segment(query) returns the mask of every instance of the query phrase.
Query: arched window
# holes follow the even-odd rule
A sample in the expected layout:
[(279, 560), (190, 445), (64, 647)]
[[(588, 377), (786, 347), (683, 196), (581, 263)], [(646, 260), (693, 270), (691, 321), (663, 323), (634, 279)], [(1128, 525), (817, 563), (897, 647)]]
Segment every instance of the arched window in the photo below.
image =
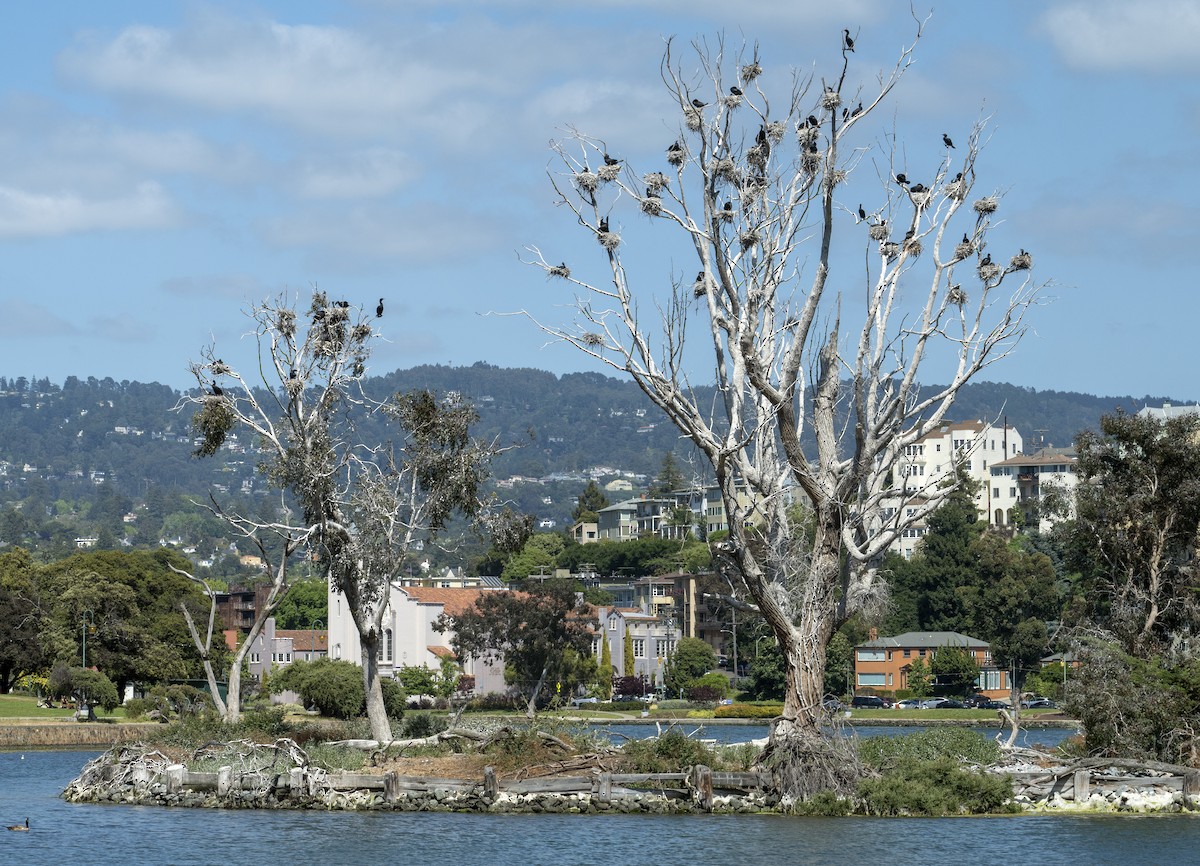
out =
[(389, 628), (385, 630), (384, 640), (385, 646), (385, 661), (392, 662), (394, 657), (394, 650), (393, 633), (392, 629)]
[(333, 656), (334, 659), (340, 659), (342, 655), (342, 647), (340, 642), (334, 645), (334, 649)]
[(997, 526), (1002, 526), (1005, 524), (1004, 513), (1003, 509), (997, 508), (995, 511), (995, 515), (994, 524)]

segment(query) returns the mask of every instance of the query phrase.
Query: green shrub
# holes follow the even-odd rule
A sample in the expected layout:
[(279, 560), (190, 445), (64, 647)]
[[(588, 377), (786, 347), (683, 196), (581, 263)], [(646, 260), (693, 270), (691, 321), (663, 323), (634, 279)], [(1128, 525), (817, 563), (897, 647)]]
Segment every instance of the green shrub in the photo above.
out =
[(630, 772), (647, 773), (680, 772), (693, 765), (719, 766), (719, 756), (711, 749), (699, 741), (690, 738), (680, 731), (670, 730), (654, 739), (630, 741), (621, 748), (623, 762)]
[(127, 719), (135, 719), (144, 718), (149, 712), (155, 708), (154, 702), (148, 699), (132, 698), (125, 702), (124, 706)]
[(406, 710), (407, 694), (402, 684), (392, 678), (384, 677), (381, 681), (383, 699), (386, 713), (389, 718), (398, 720), (404, 717)]
[(715, 718), (746, 718), (753, 719), (772, 718), (779, 715), (782, 711), (782, 704), (757, 704), (736, 703), (717, 707), (713, 714)]
[(794, 813), (800, 815), (819, 817), (842, 817), (848, 815), (855, 808), (852, 800), (839, 797), (831, 791), (821, 791), (810, 798), (794, 804), (792, 808)]
[(404, 739), (414, 739), (428, 737), (447, 729), (449, 723), (444, 716), (423, 712), (415, 712), (409, 714), (405, 719), (402, 727), (400, 737)]
[(286, 667), (271, 677), (270, 686), (272, 692), (293, 691), (299, 694), (306, 705), (314, 706), (322, 715), (344, 719), (360, 716), (364, 707), (363, 671), (356, 665), (348, 661), (320, 658), (312, 661), (298, 661)]
[(1016, 811), (1017, 807), (1012, 802), (1012, 785), (1010, 777), (964, 769), (952, 759), (920, 760), (907, 757), (901, 759), (881, 777), (860, 780), (857, 792), (861, 802), (860, 808), (868, 815), (891, 816), (915, 815), (934, 816), (965, 814), (987, 814)]
[(859, 745), (859, 755), (865, 764), (883, 772), (905, 760), (930, 761), (944, 758), (957, 762), (969, 762), (982, 765), (992, 764), (999, 760), (1001, 750), (996, 742), (981, 735), (974, 730), (954, 727), (938, 727), (919, 732), (892, 736), (879, 736), (861, 739)]

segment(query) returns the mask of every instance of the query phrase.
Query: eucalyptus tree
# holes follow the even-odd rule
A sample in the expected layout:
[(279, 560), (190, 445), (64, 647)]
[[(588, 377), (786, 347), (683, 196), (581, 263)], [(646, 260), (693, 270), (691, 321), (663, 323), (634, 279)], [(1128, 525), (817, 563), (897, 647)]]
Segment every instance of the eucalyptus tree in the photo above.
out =
[[(286, 493), (275, 522), (215, 509), (217, 514), (265, 549), (269, 542), (275, 553), (273, 589), (278, 588), (277, 602), (288, 584), (287, 561), (301, 551), (318, 565), (335, 591), (341, 594), (359, 635), (367, 710), (374, 739), (391, 740), (379, 669), (380, 649), (392, 575), (407, 553), (435, 538), (454, 514), (482, 515), (481, 487), (496, 448), (471, 437), (470, 426), (478, 418), (473, 408), (457, 396), (418, 391), (376, 399), (362, 387), (380, 319), (347, 302), (314, 290), (307, 310), (282, 297), (256, 304), (247, 311), (258, 346), (257, 365), (246, 374), (225, 363), (210, 346), (190, 368), (199, 388), (181, 402), (194, 408), (193, 424), (199, 436), (198, 456), (215, 454), (232, 432), (250, 434), (261, 455), (260, 469), (272, 485)], [(358, 429), (360, 420), (375, 413), (385, 417), (396, 436), (386, 441), (365, 442)]]
[[(1000, 195), (976, 191), (985, 183), (979, 161), (988, 127), (979, 121), (951, 148), (938, 136), (906, 146), (876, 123), (913, 60), (924, 22), (915, 21), (913, 40), (899, 49), (895, 65), (864, 84), (846, 45), (828, 78), (796, 71), (771, 84), (757, 46), (695, 41), (684, 58), (670, 41), (660, 64), (670, 134), (661, 157), (640, 167), (614, 138), (573, 129), (555, 144), (550, 180), (561, 208), (597, 246), (597, 259), (577, 262), (530, 245), (524, 258), (574, 292), (573, 318), (555, 323), (525, 310), (543, 331), (609, 367), (629, 375), (709, 461), (729, 519), (721, 564), (742, 586), (773, 632), (786, 661), (786, 698), (765, 756), (781, 789), (800, 797), (819, 789), (848, 789), (853, 780), (820, 732), (826, 647), (839, 623), (886, 601), (879, 558), (906, 529), (933, 512), (949, 487), (911, 495), (898, 471), (905, 451), (945, 420), (962, 386), (1011, 352), (1025, 330), (1025, 315), (1037, 298), (1028, 251), (1003, 254), (989, 245)], [(796, 497), (808, 507), (806, 531), (793, 527), (787, 508)], [(946, 384), (922, 391), (922, 367), (934, 366)], [(710, 384), (714, 376), (718, 395), (705, 401), (696, 386)]]

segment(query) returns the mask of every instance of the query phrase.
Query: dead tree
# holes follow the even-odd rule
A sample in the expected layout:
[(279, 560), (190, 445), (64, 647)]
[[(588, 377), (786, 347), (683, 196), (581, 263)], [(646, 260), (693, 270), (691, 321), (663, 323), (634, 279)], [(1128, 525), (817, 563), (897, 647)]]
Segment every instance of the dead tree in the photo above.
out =
[[(987, 247), (998, 196), (974, 194), (984, 125), (976, 125), (952, 151), (938, 139), (908, 151), (877, 145), (864, 132), (910, 64), (924, 24), (918, 20), (914, 40), (869, 90), (849, 83), (850, 53), (831, 79), (793, 75), (780, 102), (766, 83), (756, 46), (727, 56), (724, 41), (693, 43), (695, 73), (686, 72), (670, 42), (660, 69), (679, 132), (659, 163), (637, 170), (614, 142), (573, 130), (553, 147), (558, 160), (550, 178), (560, 203), (598, 244), (602, 278), (589, 281), (584, 264), (552, 264), (537, 247), (528, 247), (528, 262), (575, 290), (574, 321), (557, 325), (525, 310), (543, 331), (631, 378), (709, 460), (724, 501), (730, 531), (719, 558), (744, 586), (784, 651), (788, 674), (784, 708), (765, 754), (783, 791), (797, 795), (850, 784), (820, 733), (826, 646), (839, 623), (886, 600), (878, 562), (904, 529), (933, 512), (949, 488), (910, 494), (897, 470), (905, 449), (945, 420), (958, 392), (972, 377), (1009, 353), (1024, 332), (1024, 315), (1037, 296), (1028, 274), (1032, 261), (1024, 249), (1005, 264)], [(717, 397), (705, 400), (693, 387), (700, 357), (711, 352)], [(920, 369), (931, 357), (947, 384), (922, 391)], [(845, 255), (842, 233), (860, 237), (865, 254)], [(806, 505), (802, 533), (788, 510), (793, 499)], [(697, 263), (680, 274), (674, 263), (694, 253)], [(651, 242), (638, 242), (646, 219), (654, 225)], [(697, 333), (707, 335), (709, 350), (696, 346)], [(670, 246), (665, 225), (679, 242)]]
[[(375, 400), (364, 391), (363, 383), (375, 333), (375, 320), (347, 303), (314, 290), (308, 310), (300, 312), (285, 297), (257, 304), (248, 311), (259, 346), (256, 374), (247, 377), (217, 357), (211, 346), (191, 368), (200, 392), (184, 397), (180, 406), (195, 406), (193, 425), (200, 437), (199, 457), (214, 454), (233, 430), (251, 435), (263, 454), (261, 466), (271, 485), (288, 493), (300, 514), (288, 513), (280, 524), (235, 523), (228, 514), (218, 514), (261, 545), (267, 535), (287, 538), (276, 575), (285, 573), (287, 559), (303, 545), (308, 557), (323, 570), (335, 591), (342, 593), (359, 636), (367, 709), (374, 738), (383, 742), (392, 739), (380, 682), (379, 653), (392, 575), (409, 550), (434, 538), (454, 513), (479, 514), (482, 504), (479, 492), (495, 449), (470, 437), (469, 428), (477, 417), (472, 407), (453, 396), (441, 399), (422, 391)], [(383, 414), (397, 434), (393, 440), (375, 443), (363, 443), (357, 423), (369, 413)]]

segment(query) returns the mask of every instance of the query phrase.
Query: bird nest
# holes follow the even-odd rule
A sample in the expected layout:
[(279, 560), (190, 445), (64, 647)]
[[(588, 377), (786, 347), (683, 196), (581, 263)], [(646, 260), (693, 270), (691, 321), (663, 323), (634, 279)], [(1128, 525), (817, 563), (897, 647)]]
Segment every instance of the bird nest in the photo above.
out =
[(687, 107), (684, 111), (685, 126), (690, 130), (694, 132), (699, 132), (703, 125), (703, 116), (702, 111), (693, 107)]
[(949, 288), (947, 294), (947, 300), (951, 303), (961, 307), (965, 305), (967, 301), (967, 295), (958, 284)]
[(562, 264), (551, 266), (547, 269), (548, 276), (561, 277), (559, 278), (568, 279), (571, 275), (571, 270), (564, 262)]
[(668, 187), (669, 180), (666, 175), (660, 172), (651, 172), (644, 175), (643, 180), (648, 189), (657, 192)]
[(365, 342), (371, 335), (372, 331), (370, 325), (363, 323), (353, 325), (351, 332), (351, 342)]
[(696, 298), (704, 297), (708, 292), (711, 286), (711, 282), (702, 276), (694, 282), (692, 287), (693, 295)]
[(746, 150), (746, 158), (748, 163), (761, 171), (765, 169), (769, 153), (769, 149), (757, 144)]
[(277, 328), (282, 336), (289, 337), (295, 334), (295, 327), (296, 315), (294, 311), (289, 309), (282, 309), (278, 311)]
[(604, 336), (599, 333), (589, 332), (582, 335), (580, 339), (585, 346), (596, 348), (604, 346), (605, 342)]
[(965, 197), (967, 190), (967, 184), (963, 181), (952, 182), (946, 185), (945, 190), (946, 194), (951, 198), (960, 202)]
[(685, 152), (682, 148), (677, 150), (668, 150), (667, 155), (667, 160), (670, 165), (677, 167), (682, 165), (686, 156)]
[(974, 252), (974, 245), (968, 241), (957, 243), (954, 252), (955, 258), (961, 260), (966, 258)]
[(787, 126), (784, 121), (772, 121), (766, 125), (766, 134), (769, 140), (775, 143), (779, 143), (783, 139)]
[(981, 264), (978, 269), (980, 279), (985, 282), (989, 282), (999, 276), (1001, 272), (1000, 266), (993, 263)]
[(974, 211), (981, 215), (989, 215), (995, 212), (998, 207), (998, 198), (992, 196), (988, 196), (975, 201), (972, 206)]
[(901, 247), (899, 243), (888, 241), (881, 244), (880, 250), (885, 259), (890, 261), (896, 259), (899, 255)]
[(920, 208), (926, 207), (932, 197), (932, 192), (927, 190), (926, 191), (914, 192), (910, 192), (910, 197), (915, 207)]
[(599, 180), (605, 182), (610, 182), (617, 179), (620, 173), (620, 165), (616, 164), (610, 165), (606, 164), (598, 168), (597, 173)]
[(907, 241), (904, 246), (904, 250), (910, 258), (917, 258), (923, 253), (923, 247), (920, 241), (914, 238)]
[(832, 111), (841, 105), (841, 97), (836, 91), (828, 90), (822, 95), (821, 102), (821, 107), (826, 110)]
[(728, 94), (721, 99), (727, 109), (736, 109), (742, 102), (744, 97), (732, 94)]
[(846, 173), (844, 170), (836, 169), (827, 173), (825, 180), (825, 184), (827, 188), (832, 189), (846, 179)]
[(1032, 266), (1032, 256), (1028, 253), (1023, 251), (1013, 256), (1010, 262), (1010, 268), (1015, 271), (1024, 270), (1029, 270)]
[(758, 231), (754, 230), (749, 230), (741, 234), (739, 240), (743, 250), (747, 249), (760, 242), (761, 237)]
[(727, 157), (714, 161), (711, 165), (711, 170), (714, 177), (736, 184), (740, 182), (741, 178), (741, 173), (736, 164), (732, 158)]
[(728, 210), (723, 209), (717, 212), (717, 218), (722, 222), (731, 223), (734, 219), (735, 213), (732, 209)]
[(761, 66), (757, 61), (741, 66), (741, 79), (747, 83), (751, 82), (761, 75), (763, 71)]
[(619, 246), (621, 241), (619, 236), (612, 232), (601, 232), (599, 235), (599, 242), (604, 248), (610, 252), (616, 250)]
[(581, 189), (587, 192), (593, 192), (597, 189), (599, 182), (599, 178), (589, 170), (585, 169), (584, 171), (580, 172), (575, 175), (575, 183)]
[(650, 216), (655, 217), (659, 216), (662, 211), (662, 205), (661, 200), (657, 197), (652, 196), (642, 199), (640, 205), (642, 212)]
[(820, 131), (819, 127), (803, 125), (797, 128), (797, 138), (800, 144), (805, 147), (815, 143), (819, 135)]
[(821, 163), (820, 153), (816, 151), (806, 151), (803, 155), (801, 161), (802, 169), (807, 173), (814, 174), (819, 170)]
[(881, 241), (885, 240), (889, 234), (889, 228), (885, 221), (880, 223), (871, 225), (868, 230), (868, 235), (872, 240)]

